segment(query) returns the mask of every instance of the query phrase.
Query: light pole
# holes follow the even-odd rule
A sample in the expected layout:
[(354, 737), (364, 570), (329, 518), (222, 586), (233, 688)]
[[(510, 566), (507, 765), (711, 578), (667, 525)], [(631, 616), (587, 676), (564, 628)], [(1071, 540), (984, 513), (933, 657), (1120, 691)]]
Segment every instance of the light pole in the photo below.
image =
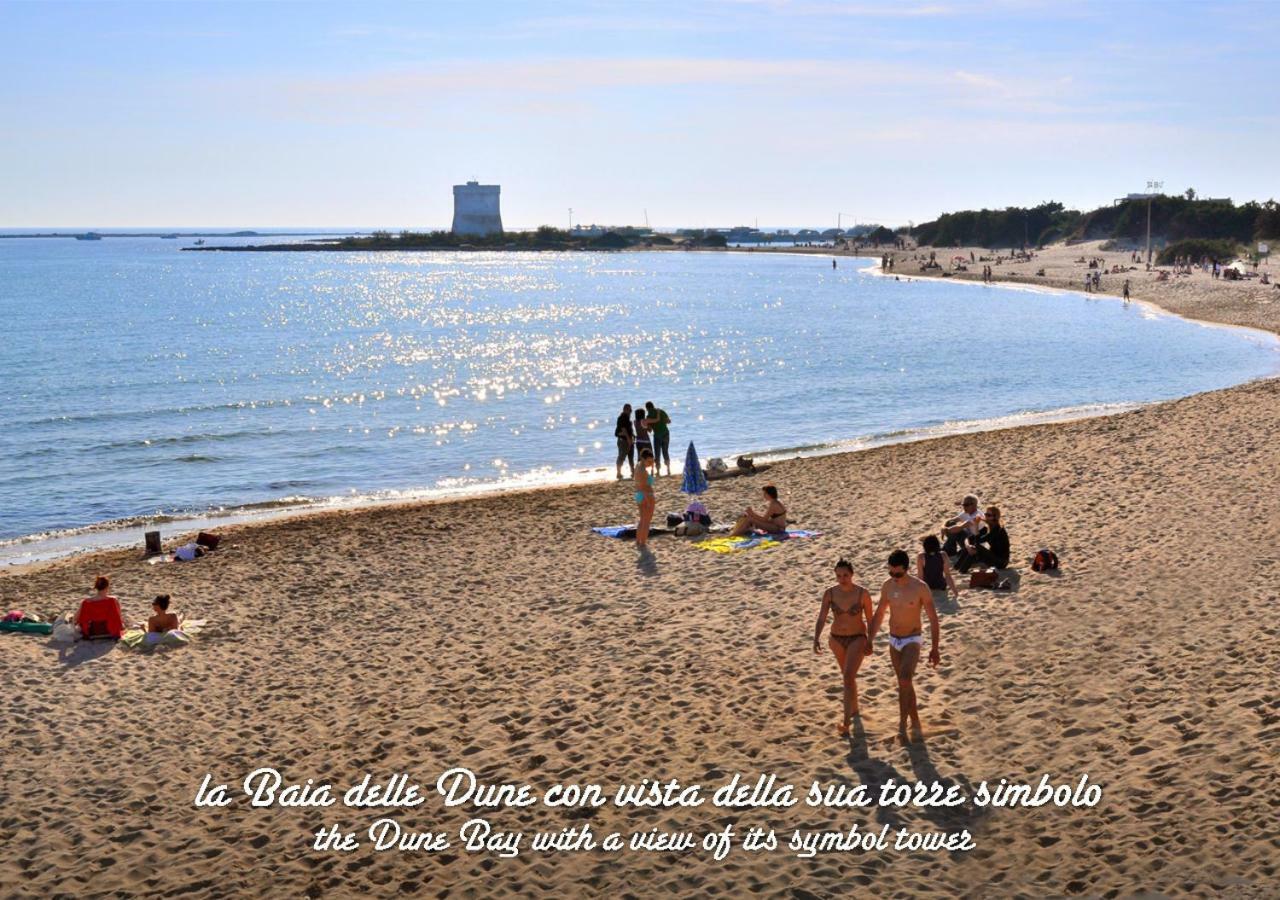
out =
[(568, 207), (569, 221), (569, 231), (572, 232), (572, 221), (573, 209)]
[(1152, 260), (1151, 235), (1152, 209), (1152, 202), (1156, 191), (1162, 190), (1163, 182), (1148, 180), (1147, 185), (1148, 192), (1147, 197), (1148, 201), (1147, 234), (1146, 247), (1147, 265), (1149, 270)]

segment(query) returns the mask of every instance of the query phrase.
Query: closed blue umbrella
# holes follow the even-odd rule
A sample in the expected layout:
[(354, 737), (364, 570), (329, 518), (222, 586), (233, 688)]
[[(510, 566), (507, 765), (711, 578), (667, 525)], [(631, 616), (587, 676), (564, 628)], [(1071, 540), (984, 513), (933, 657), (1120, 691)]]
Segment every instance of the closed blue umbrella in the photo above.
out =
[(707, 480), (701, 468), (694, 444), (690, 441), (686, 454), (681, 491), (693, 495), (704, 493), (708, 488)]

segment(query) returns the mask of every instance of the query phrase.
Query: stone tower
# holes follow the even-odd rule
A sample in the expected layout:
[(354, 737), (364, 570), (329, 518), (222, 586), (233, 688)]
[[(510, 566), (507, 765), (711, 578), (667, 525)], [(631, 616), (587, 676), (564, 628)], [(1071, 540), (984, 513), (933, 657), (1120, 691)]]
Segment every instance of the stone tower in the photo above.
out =
[(451, 232), (458, 235), (484, 235), (496, 233), (501, 234), (503, 230), (501, 220), (499, 206), (500, 185), (482, 185), (475, 181), (470, 181), (463, 185), (453, 186), (454, 202), (454, 214)]

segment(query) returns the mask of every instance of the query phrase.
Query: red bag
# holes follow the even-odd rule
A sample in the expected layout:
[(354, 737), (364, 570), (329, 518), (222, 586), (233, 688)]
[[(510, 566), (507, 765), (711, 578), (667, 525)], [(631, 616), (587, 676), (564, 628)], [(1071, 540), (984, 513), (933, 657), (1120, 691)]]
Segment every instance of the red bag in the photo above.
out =
[(970, 575), (969, 587), (972, 589), (987, 588), (996, 588), (998, 580), (998, 572), (993, 569), (988, 570), (979, 570), (973, 571)]

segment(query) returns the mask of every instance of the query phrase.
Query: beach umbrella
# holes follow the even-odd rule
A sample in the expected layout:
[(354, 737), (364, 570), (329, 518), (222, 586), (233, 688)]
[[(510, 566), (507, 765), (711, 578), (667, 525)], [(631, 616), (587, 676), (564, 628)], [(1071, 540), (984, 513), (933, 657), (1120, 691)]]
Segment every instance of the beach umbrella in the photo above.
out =
[(682, 482), (680, 490), (685, 493), (693, 495), (705, 492), (708, 488), (707, 480), (700, 465), (696, 450), (691, 440), (687, 449)]

